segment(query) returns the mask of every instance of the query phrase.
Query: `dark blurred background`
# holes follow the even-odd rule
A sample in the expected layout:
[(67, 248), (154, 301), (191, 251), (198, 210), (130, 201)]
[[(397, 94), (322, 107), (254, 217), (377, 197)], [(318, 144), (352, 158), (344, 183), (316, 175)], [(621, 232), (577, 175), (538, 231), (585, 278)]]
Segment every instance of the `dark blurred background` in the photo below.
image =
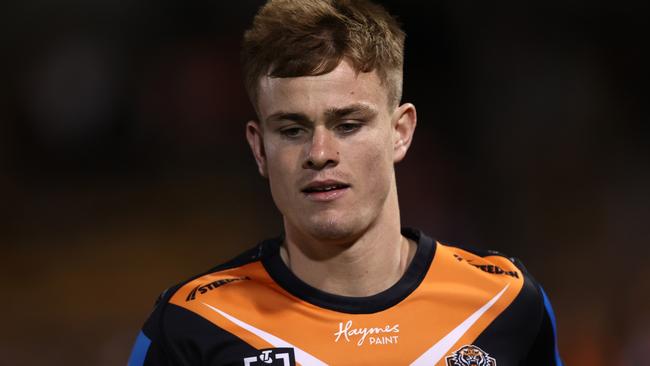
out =
[[(4, 294), (1, 304), (0, 361), (1, 365), (125, 365), (132, 343), (157, 296), (166, 287), (225, 260), (282, 229), (265, 181), (258, 176), (244, 138), (244, 123), (254, 116), (243, 91), (238, 60), (239, 41), (261, 1), (206, 1), (25, 0), (4, 2), (0, 14), (2, 53), (0, 60), (0, 281)], [(401, 19), (408, 33), (404, 100), (416, 103), (420, 121), (408, 159), (397, 165), (403, 224), (421, 228), (439, 240), (496, 249), (519, 257), (543, 285), (553, 302), (558, 320), (561, 353), (568, 365), (650, 365), (650, 299), (649, 158), (647, 1), (538, 0), (490, 3), (450, 0), (433, 2), (383, 1)]]

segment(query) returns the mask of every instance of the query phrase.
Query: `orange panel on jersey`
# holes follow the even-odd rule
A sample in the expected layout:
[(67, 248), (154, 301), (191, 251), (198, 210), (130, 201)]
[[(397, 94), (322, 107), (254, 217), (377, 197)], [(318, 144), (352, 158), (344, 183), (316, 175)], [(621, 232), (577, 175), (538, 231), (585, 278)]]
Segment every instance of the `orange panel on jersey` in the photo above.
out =
[(199, 315), (258, 349), (274, 347), (293, 347), (296, 351), (296, 361), (304, 365), (315, 364), (346, 365), (377, 364), (395, 365), (408, 364), (445, 365), (444, 356), (463, 345), (471, 344), (491, 322), (511, 304), (522, 288), (523, 277), (512, 263), (501, 257), (482, 258), (456, 248), (437, 245), (435, 257), (424, 280), (405, 300), (385, 310), (369, 314), (351, 314), (318, 307), (294, 296), (278, 285), (268, 274), (261, 262), (254, 262), (240, 267), (206, 275), (187, 283), (175, 293), (170, 302)]

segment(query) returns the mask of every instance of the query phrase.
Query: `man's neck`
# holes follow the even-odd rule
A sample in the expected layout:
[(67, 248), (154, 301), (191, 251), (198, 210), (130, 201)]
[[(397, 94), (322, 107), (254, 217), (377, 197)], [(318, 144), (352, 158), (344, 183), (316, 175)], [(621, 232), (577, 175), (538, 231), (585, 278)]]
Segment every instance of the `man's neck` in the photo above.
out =
[(286, 237), (280, 252), (282, 259), (296, 276), (308, 284), (323, 291), (338, 295), (360, 297), (373, 295), (388, 289), (400, 279), (414, 256), (417, 245), (412, 241), (401, 235), (398, 218), (396, 225), (374, 225), (357, 238), (345, 243), (323, 242), (305, 235), (301, 235), (292, 230), (287, 230)]

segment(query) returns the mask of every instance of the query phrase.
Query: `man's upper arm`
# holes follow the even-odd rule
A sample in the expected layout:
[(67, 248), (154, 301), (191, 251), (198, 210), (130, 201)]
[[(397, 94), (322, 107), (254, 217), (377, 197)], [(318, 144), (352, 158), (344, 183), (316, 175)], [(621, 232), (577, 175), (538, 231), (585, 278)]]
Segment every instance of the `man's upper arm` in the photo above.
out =
[(559, 353), (557, 341), (557, 330), (555, 316), (550, 301), (541, 286), (537, 285), (537, 287), (543, 302), (543, 316), (539, 330), (523, 365), (529, 366), (542, 365), (563, 366)]
[(172, 363), (165, 345), (166, 340), (162, 327), (162, 322), (164, 309), (169, 299), (169, 294), (173, 292), (168, 289), (161, 294), (156, 303), (152, 312), (149, 316), (137, 337), (133, 346), (127, 366), (146, 366), (171, 365)]

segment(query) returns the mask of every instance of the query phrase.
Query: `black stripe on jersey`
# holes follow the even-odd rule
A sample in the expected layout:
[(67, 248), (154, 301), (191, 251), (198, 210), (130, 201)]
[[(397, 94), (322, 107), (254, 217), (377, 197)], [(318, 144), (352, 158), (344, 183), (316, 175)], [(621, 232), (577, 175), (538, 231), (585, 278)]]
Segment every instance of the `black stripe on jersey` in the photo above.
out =
[[(488, 327), (475, 341), (475, 345), (487, 352), (501, 364), (510, 365), (533, 366), (563, 366), (557, 350), (556, 338), (553, 321), (545, 306), (543, 291), (538, 283), (527, 270), (521, 261), (516, 258), (507, 256), (496, 251), (472, 250), (464, 249), (481, 256), (499, 255), (512, 261), (524, 276), (524, 283), (521, 291), (515, 299)], [(520, 350), (520, 354), (513, 353), (513, 350)]]
[[(153, 338), (164, 339), (164, 343), (153, 342), (149, 348), (144, 366), (153, 365), (159, 366), (168, 364), (189, 366), (202, 365), (242, 365), (242, 354), (256, 354), (256, 349), (232, 334), (214, 325), (202, 317), (188, 310), (170, 303), (160, 318), (160, 322), (166, 324), (157, 331), (162, 332), (164, 328), (164, 334), (158, 334)], [(157, 330), (144, 328), (145, 334)]]
[[(488, 353), (497, 360), (497, 364), (512, 365), (520, 365), (522, 360), (526, 359), (527, 353), (538, 334), (543, 316), (543, 306), (536, 285), (526, 275), (522, 289), (515, 299), (485, 330), (475, 341), (475, 345)], [(553, 365), (550, 363), (541, 363), (547, 366)], [(515, 350), (521, 352), (516, 354)], [(530, 365), (526, 363), (522, 365)]]
[(435, 241), (418, 230), (407, 228), (402, 228), (402, 235), (417, 242), (417, 249), (411, 263), (402, 277), (397, 283), (386, 290), (375, 295), (364, 297), (349, 297), (326, 293), (307, 284), (294, 275), (281, 258), (279, 252), (281, 240), (267, 242), (268, 248), (268, 255), (263, 256), (262, 263), (273, 280), (293, 295), (316, 306), (350, 314), (370, 314), (390, 308), (400, 302), (413, 292), (423, 280), (435, 255)]
[[(481, 249), (463, 245), (453, 245), (456, 247), (481, 257), (494, 256), (500, 256), (509, 260), (521, 271), (524, 278), (524, 284), (519, 294), (503, 313), (499, 315), (475, 341), (474, 345), (486, 351), (489, 355), (497, 360), (497, 364), (531, 366), (561, 366), (562, 362), (557, 351), (557, 347), (553, 321), (545, 306), (543, 291), (538, 283), (527, 270), (521, 261), (514, 257), (510, 257), (497, 251)], [(520, 354), (513, 353), (513, 350), (520, 350)], [(531, 313), (535, 315), (531, 319)]]

